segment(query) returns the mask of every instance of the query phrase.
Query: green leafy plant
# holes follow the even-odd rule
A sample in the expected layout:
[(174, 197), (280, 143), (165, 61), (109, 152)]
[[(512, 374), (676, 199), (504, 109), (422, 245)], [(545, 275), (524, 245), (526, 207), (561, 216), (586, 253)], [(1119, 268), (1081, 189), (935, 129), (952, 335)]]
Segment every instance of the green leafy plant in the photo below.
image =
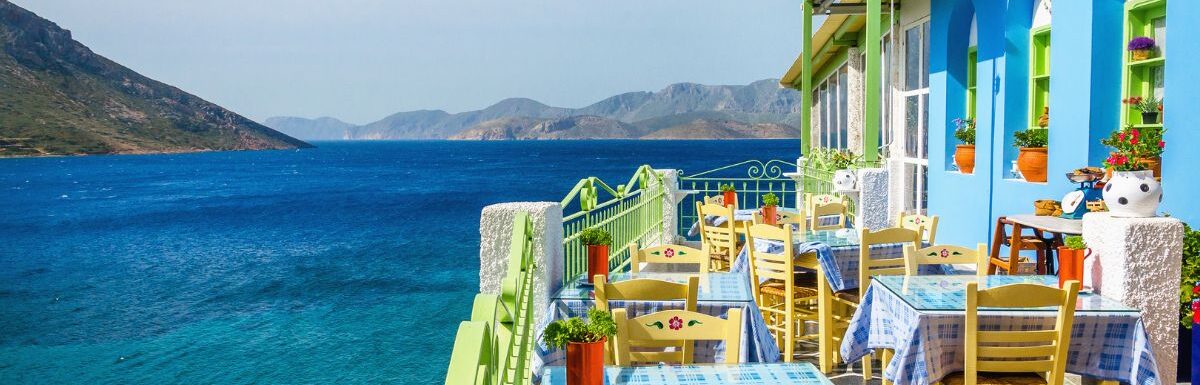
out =
[(563, 349), (570, 343), (592, 343), (601, 341), (616, 334), (617, 326), (611, 315), (607, 312), (592, 307), (587, 314), (587, 321), (577, 317), (573, 317), (563, 320), (557, 320), (549, 324), (544, 330), (543, 339), (547, 346), (556, 349)]
[(1146, 161), (1159, 157), (1165, 149), (1165, 142), (1162, 138), (1166, 128), (1151, 128), (1139, 129), (1130, 125), (1122, 129), (1115, 131), (1106, 139), (1102, 139), (1101, 143), (1113, 149), (1109, 157), (1105, 160), (1104, 165), (1116, 171), (1128, 171), (1147, 170), (1152, 166)]
[(768, 193), (762, 196), (762, 206), (778, 206), (779, 200), (777, 196), (773, 193)]
[(1200, 294), (1194, 292), (1196, 284), (1200, 282), (1200, 230), (1195, 230), (1185, 225), (1184, 233), (1182, 271), (1180, 285), (1180, 323), (1190, 329), (1192, 325), (1193, 313), (1191, 305), (1192, 298)]
[(1072, 250), (1082, 250), (1087, 249), (1087, 246), (1082, 237), (1083, 236), (1069, 236), (1064, 238), (1064, 246)]
[(1048, 130), (1044, 129), (1036, 129), (1032, 128), (1021, 131), (1014, 132), (1014, 146), (1018, 148), (1042, 148), (1047, 147), (1048, 141)]
[(846, 150), (826, 148), (815, 148), (806, 155), (806, 165), (811, 168), (814, 168), (831, 172), (839, 170), (851, 170), (856, 169), (861, 162), (861, 156), (854, 154), (851, 150)]
[(733, 184), (721, 184), (719, 189), (723, 192), (735, 192), (735, 188)]
[(1161, 111), (1162, 101), (1159, 99), (1152, 96), (1150, 97), (1144, 98), (1140, 96), (1133, 96), (1133, 97), (1122, 99), (1122, 103), (1128, 105), (1132, 108), (1138, 110), (1142, 113), (1155, 113)]
[(611, 235), (605, 230), (598, 228), (588, 228), (580, 232), (579, 240), (585, 245), (611, 245), (612, 241)]
[(956, 125), (955, 138), (965, 145), (975, 145), (976, 135), (976, 131), (975, 127), (976, 123), (973, 118), (958, 118), (953, 121)]

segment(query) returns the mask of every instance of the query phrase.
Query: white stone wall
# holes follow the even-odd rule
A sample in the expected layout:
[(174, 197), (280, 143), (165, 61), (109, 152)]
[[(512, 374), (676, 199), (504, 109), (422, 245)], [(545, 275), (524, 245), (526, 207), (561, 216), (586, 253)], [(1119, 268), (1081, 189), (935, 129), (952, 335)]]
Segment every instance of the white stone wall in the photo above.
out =
[(1179, 220), (1171, 218), (1115, 218), (1107, 213), (1089, 213), (1083, 217), (1083, 238), (1094, 253), (1084, 261), (1084, 286), (1094, 288), (1097, 293), (1121, 300), (1124, 304), (1141, 310), (1143, 320), (1155, 352), (1160, 378), (1164, 384), (1174, 384), (1177, 366), (1178, 324), (1178, 295), (1182, 255), (1183, 225)]
[(905, 170), (909, 166), (900, 160), (890, 159), (886, 162), (888, 183), (887, 210), (888, 223), (896, 223), (899, 213), (909, 210), (908, 204), (906, 201), (909, 183), (903, 179), (906, 175)]
[(884, 168), (858, 169), (858, 181), (859, 195), (857, 203), (857, 215), (855, 219), (856, 228), (881, 229), (890, 227), (893, 222), (889, 217), (889, 172)]
[(480, 292), (491, 294), (499, 294), (501, 282), (507, 271), (513, 227), (513, 220), (517, 213), (528, 213), (533, 225), (534, 233), (534, 262), (537, 267), (533, 287), (535, 319), (543, 319), (543, 312), (548, 308), (550, 296), (561, 287), (563, 271), (563, 239), (562, 210), (558, 202), (515, 202), (490, 205), (482, 210), (480, 225)]
[(679, 200), (683, 198), (678, 191), (678, 170), (672, 169), (657, 169), (654, 171), (662, 174), (662, 182), (664, 189), (663, 216), (663, 233), (660, 238), (663, 242), (670, 243), (675, 243), (678, 236), (678, 204)]

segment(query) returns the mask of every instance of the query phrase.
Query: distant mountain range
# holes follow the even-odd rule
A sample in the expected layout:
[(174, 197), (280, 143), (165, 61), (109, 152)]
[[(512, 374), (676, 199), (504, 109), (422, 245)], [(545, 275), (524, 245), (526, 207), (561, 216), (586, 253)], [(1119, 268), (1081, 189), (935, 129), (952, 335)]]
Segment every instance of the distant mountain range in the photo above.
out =
[(666, 139), (797, 138), (799, 133), (794, 124), (799, 115), (799, 93), (780, 87), (774, 78), (743, 85), (705, 85), (690, 83), (673, 84), (657, 92), (630, 92), (610, 97), (588, 106), (576, 109), (549, 106), (534, 100), (523, 98), (506, 99), (484, 109), (453, 114), (438, 110), (424, 110), (396, 113), (378, 121), (358, 126), (327, 117), (312, 119), (289, 117), (273, 117), (264, 121), (267, 126), (305, 140), (453, 139), (464, 140), (597, 139), (629, 138)]
[(0, 146), (0, 156), (178, 152), (214, 150), (279, 149), (306, 147), (310, 145), (269, 128), (228, 110), (171, 86), (148, 78), (93, 52), (87, 47), (73, 39), (70, 32), (6, 0), (0, 0)]

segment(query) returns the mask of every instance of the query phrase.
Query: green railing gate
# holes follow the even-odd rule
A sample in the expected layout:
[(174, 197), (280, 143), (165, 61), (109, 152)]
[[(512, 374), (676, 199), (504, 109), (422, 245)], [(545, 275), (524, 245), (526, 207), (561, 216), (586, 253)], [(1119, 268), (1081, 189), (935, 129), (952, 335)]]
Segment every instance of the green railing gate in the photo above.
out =
[(477, 294), (474, 300), (471, 320), (462, 322), (458, 329), (445, 383), (449, 385), (531, 385), (530, 356), (534, 350), (533, 315), (533, 285), (535, 266), (533, 262), (533, 227), (527, 213), (518, 213), (514, 219), (512, 238), (507, 271), (501, 282), (501, 294)]
[(769, 160), (765, 162), (757, 160), (749, 160), (689, 175), (680, 170), (679, 187), (681, 191), (688, 190), (696, 192), (682, 199), (678, 204), (678, 233), (685, 236), (697, 217), (695, 206), (696, 202), (702, 202), (705, 197), (721, 194), (720, 184), (733, 184), (737, 192), (739, 208), (753, 208), (761, 206), (761, 196), (769, 192), (779, 196), (781, 206), (787, 207), (797, 207), (796, 196), (796, 181), (782, 174), (797, 171), (795, 163), (779, 160)]
[[(564, 213), (563, 223), (564, 233), (564, 283), (586, 272), (586, 248), (579, 240), (580, 232), (588, 228), (602, 228), (612, 235), (613, 243), (610, 247), (609, 264), (610, 271), (618, 271), (624, 268), (628, 260), (627, 244), (637, 241), (643, 244), (652, 239), (660, 241), (664, 231), (663, 210), (665, 191), (661, 175), (647, 164), (638, 168), (627, 183), (613, 188), (598, 178), (591, 177), (580, 180), (561, 202)], [(601, 191), (609, 198), (600, 203)]]

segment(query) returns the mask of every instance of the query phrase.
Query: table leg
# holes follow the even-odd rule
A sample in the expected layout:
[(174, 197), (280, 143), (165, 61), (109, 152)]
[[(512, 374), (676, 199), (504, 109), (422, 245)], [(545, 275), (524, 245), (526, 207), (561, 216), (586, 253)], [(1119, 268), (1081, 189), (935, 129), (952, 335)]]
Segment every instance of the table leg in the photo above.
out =
[(1003, 229), (1004, 223), (1004, 217), (999, 217), (996, 223), (991, 249), (990, 258), (987, 268), (987, 274), (992, 275), (996, 273), (996, 266), (994, 260), (998, 260), (1001, 246), (1004, 241), (1004, 234)]
[(894, 355), (894, 351), (890, 349), (881, 349), (880, 360), (881, 361), (880, 366), (881, 381), (882, 385), (892, 385), (892, 382), (887, 379), (884, 375), (889, 364), (891, 360)]
[(1020, 258), (1019, 254), (1023, 246), (1021, 234), (1023, 231), (1021, 224), (1015, 223), (1011, 223), (1012, 231), (1010, 241), (1010, 257), (1008, 263), (1008, 275), (1015, 275), (1019, 274), (1019, 262)]
[(832, 310), (833, 302), (832, 293), (827, 281), (822, 273), (819, 269), (817, 273), (818, 291), (818, 321), (819, 369), (823, 372), (827, 374), (831, 373), (833, 369), (833, 334), (834, 330)]

